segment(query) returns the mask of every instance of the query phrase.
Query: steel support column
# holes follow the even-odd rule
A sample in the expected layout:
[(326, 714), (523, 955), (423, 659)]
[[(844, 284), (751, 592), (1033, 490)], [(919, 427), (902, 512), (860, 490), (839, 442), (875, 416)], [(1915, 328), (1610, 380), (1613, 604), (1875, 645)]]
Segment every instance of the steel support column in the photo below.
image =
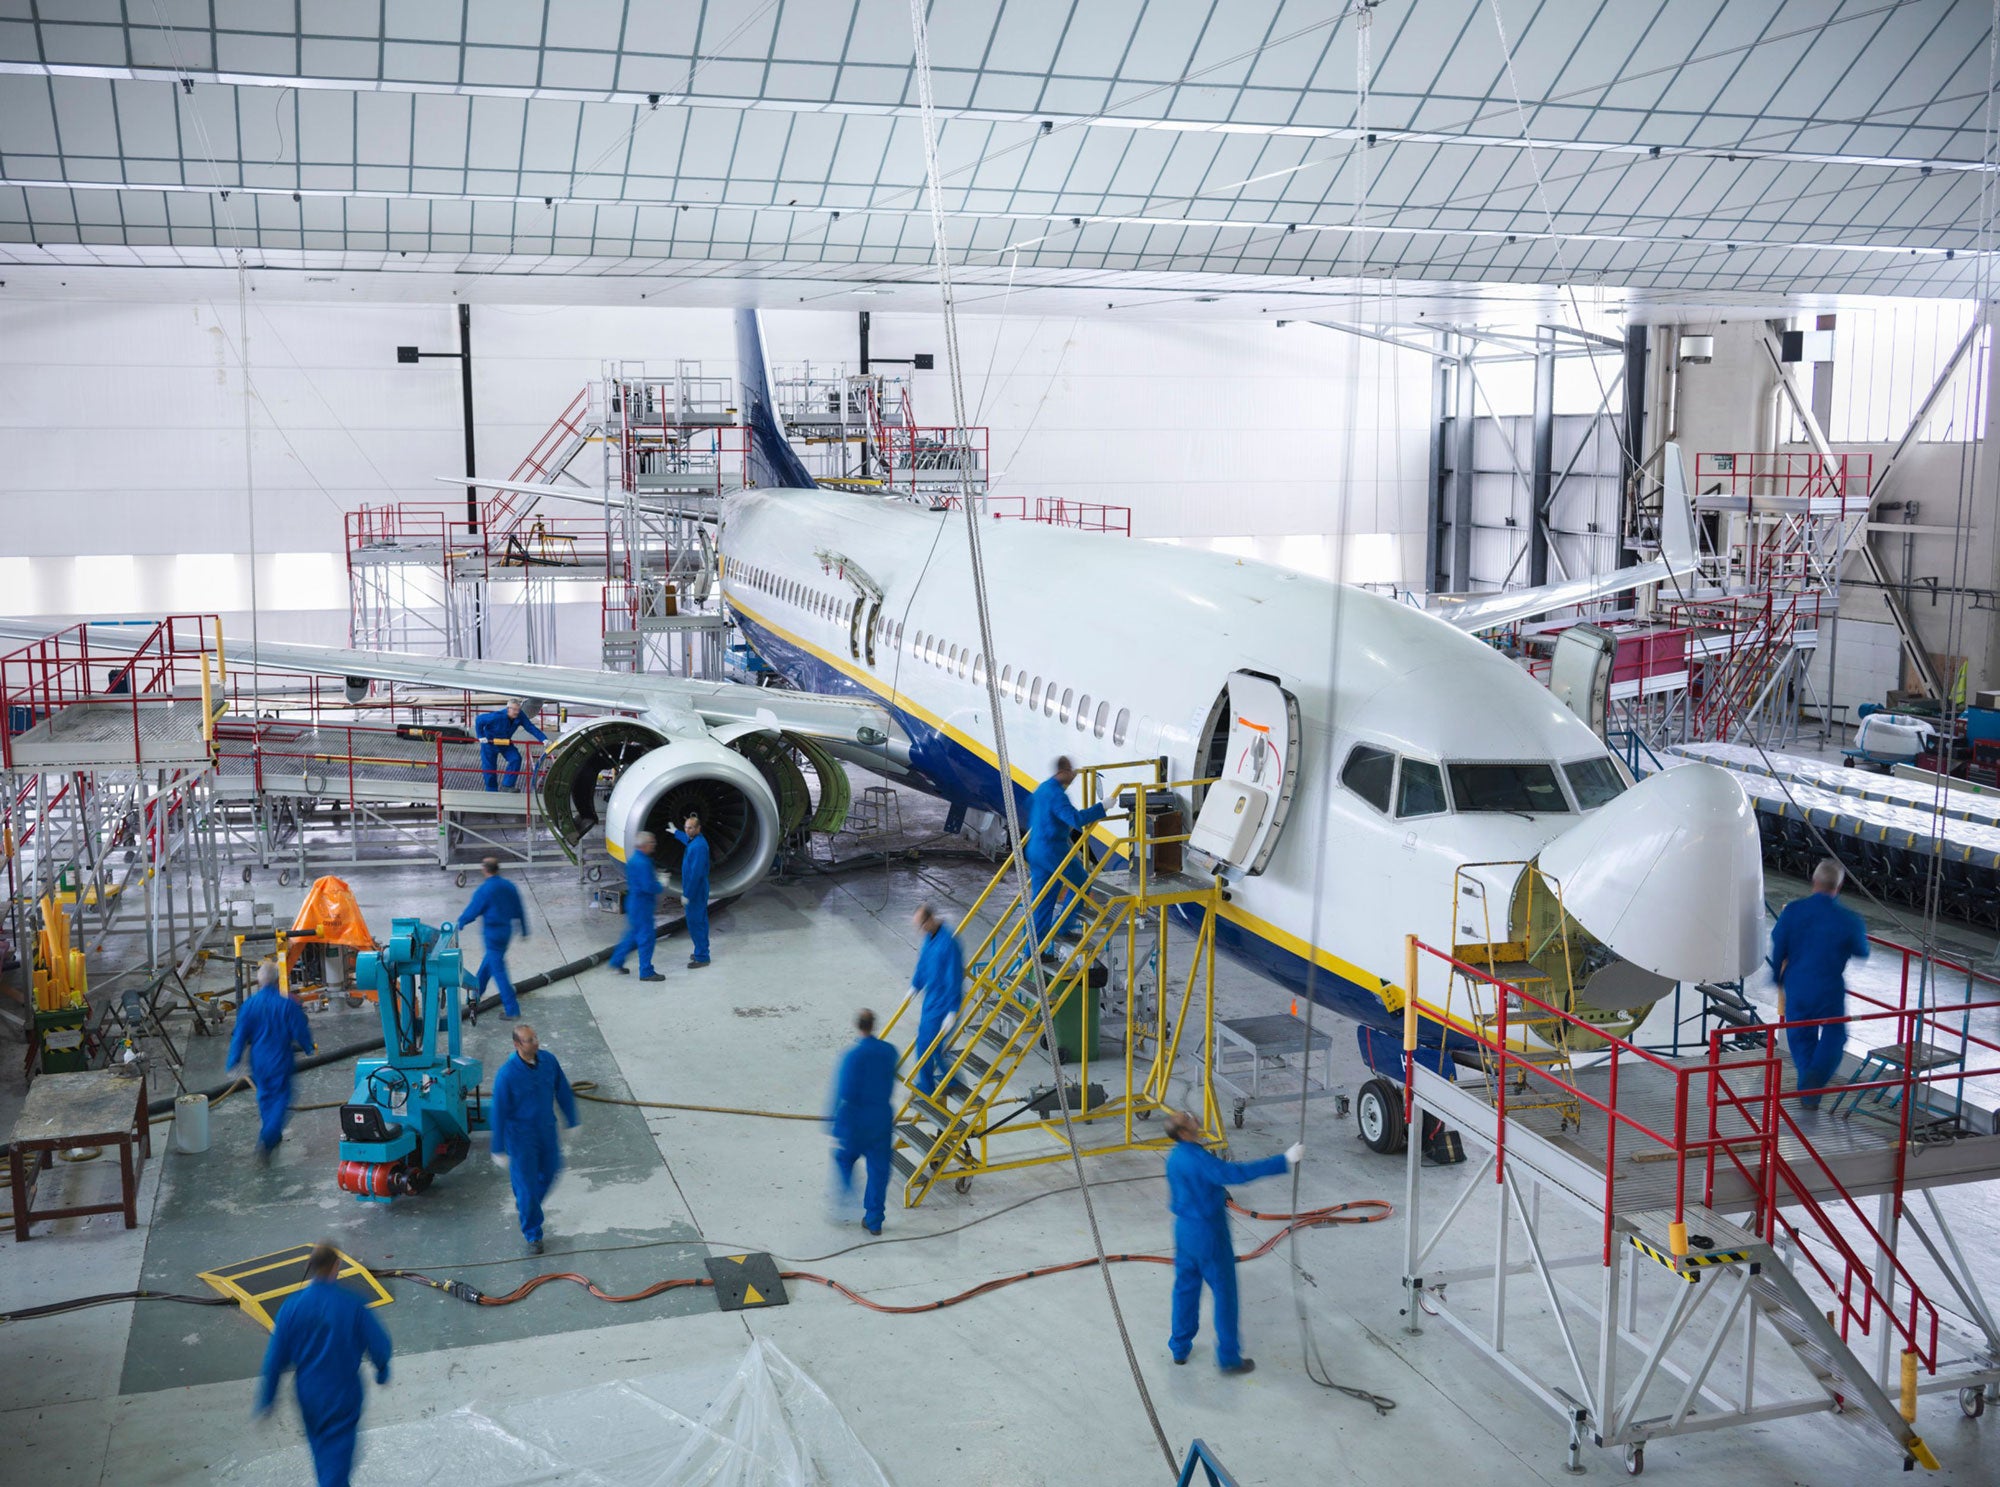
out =
[(1538, 332), (1533, 388), (1531, 469), (1529, 485), (1528, 538), (1528, 584), (1534, 588), (1548, 583), (1550, 536), (1549, 526), (1553, 484), (1553, 443), (1555, 343), (1554, 333), (1545, 329)]

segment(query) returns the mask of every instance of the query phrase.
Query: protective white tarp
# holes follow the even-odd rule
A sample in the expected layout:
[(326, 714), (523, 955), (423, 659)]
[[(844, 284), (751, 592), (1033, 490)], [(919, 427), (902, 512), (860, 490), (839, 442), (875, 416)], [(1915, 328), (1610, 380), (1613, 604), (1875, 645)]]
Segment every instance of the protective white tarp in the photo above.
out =
[[(507, 1487), (557, 1482), (579, 1487), (889, 1487), (888, 1479), (820, 1388), (773, 1345), (757, 1339), (737, 1364), (614, 1381), (549, 1396), (492, 1404), (469, 1404), (445, 1415), (362, 1431), (354, 1480), (357, 1487), (415, 1487), (432, 1482)], [(290, 1487), (313, 1476), (303, 1444), (220, 1468), (218, 1480), (247, 1487)]]

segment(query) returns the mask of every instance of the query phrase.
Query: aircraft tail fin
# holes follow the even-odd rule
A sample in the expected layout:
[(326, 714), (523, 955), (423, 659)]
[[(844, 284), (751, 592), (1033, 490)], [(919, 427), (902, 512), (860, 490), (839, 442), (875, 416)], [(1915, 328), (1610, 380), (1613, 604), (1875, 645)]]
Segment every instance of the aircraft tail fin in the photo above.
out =
[(810, 489), (817, 485), (787, 438), (773, 398), (760, 316), (755, 309), (737, 310), (738, 393), (742, 420), (748, 431), (747, 473), (751, 484), (761, 488)]
[(1660, 559), (1676, 572), (1691, 572), (1697, 564), (1697, 548), (1693, 512), (1680, 445), (1670, 442), (1665, 445), (1662, 458), (1663, 491), (1660, 530)]

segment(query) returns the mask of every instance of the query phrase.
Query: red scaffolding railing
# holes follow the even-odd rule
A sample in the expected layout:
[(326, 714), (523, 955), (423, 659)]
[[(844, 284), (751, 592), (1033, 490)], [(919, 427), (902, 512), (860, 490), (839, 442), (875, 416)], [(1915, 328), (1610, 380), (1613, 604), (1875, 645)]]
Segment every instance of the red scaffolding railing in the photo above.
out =
[(1041, 523), (1109, 534), (1131, 536), (1132, 512), (1131, 507), (1077, 501), (1064, 498), (1036, 498), (1034, 520)]
[(129, 711), (135, 763), (143, 757), (141, 716), (148, 705), (201, 695), (205, 672), (211, 685), (227, 675), (218, 615), (178, 615), (165, 618), (148, 628), (136, 647), (113, 649), (93, 644), (88, 623), (77, 623), (0, 656), (0, 766), (13, 767), (13, 739), (38, 724), (73, 706), (114, 707)]
[[(1926, 1091), (2000, 1073), (2000, 1043), (1970, 1032), (1971, 1015), (2000, 1009), (2000, 982), (1955, 962), (1876, 938), (1904, 959), (1897, 1003), (1851, 993), (1867, 1009), (1840, 1019), (1798, 1019), (1737, 1028), (1712, 1035), (1705, 1062), (1666, 1059), (1411, 936), (1406, 1069), (1408, 1099), (1414, 1097), (1417, 1040), (1426, 1022), (1436, 1036), (1476, 1046), (1492, 1075), (1496, 1116), (1495, 1180), (1504, 1180), (1509, 1132), (1508, 1085), (1533, 1086), (1598, 1112), (1604, 1124), (1603, 1264), (1611, 1263), (1617, 1200), (1615, 1190), (1620, 1134), (1651, 1143), (1673, 1162), (1674, 1222), (1685, 1223), (1690, 1162), (1700, 1166), (1702, 1202), (1713, 1203), (1717, 1173), (1727, 1167), (1755, 1194), (1755, 1229), (1769, 1243), (1782, 1231), (1837, 1300), (1841, 1335), (1866, 1334), (1879, 1316), (1931, 1372), (1936, 1369), (1939, 1319), (1936, 1308), (1790, 1108), (1801, 1099), (1877, 1097), (1894, 1104), (1898, 1122), (1892, 1196), (1899, 1214), (1905, 1193), (1911, 1123)], [(1956, 1044), (1960, 1052), (1948, 1067), (1923, 1069), (1908, 1055), (1888, 1075), (1815, 1090), (1784, 1089), (1780, 1033), (1832, 1021), (1855, 1027), (1894, 1027), (1890, 1048)], [(1606, 1088), (1602, 1097), (1533, 1055), (1519, 1024), (1510, 1036), (1510, 1007), (1516, 1018), (1605, 1049)], [(1447, 965), (1450, 975), (1489, 988), (1495, 1005), (1491, 1026), (1418, 999), (1417, 968), (1424, 955)], [(1671, 1082), (1673, 1117), (1668, 1130), (1655, 1129), (1620, 1106), (1621, 1073), (1637, 1062)], [(1910, 1004), (1912, 965), (1938, 967), (1966, 977), (1964, 1002)], [(1902, 1300), (1883, 1294), (1872, 1265), (1842, 1229), (1854, 1225), (1890, 1264)], [(1741, 1041), (1761, 1033), (1764, 1046), (1744, 1051)], [(1783, 1213), (1788, 1204), (1803, 1212), (1808, 1222), (1796, 1222)], [(1969, 1069), (1975, 1048), (1990, 1066)]]

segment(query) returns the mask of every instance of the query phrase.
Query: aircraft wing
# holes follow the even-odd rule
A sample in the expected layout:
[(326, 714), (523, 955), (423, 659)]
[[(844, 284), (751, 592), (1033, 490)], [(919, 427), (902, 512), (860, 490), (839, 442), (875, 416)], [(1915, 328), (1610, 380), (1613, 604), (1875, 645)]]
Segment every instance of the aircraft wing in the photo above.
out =
[(1659, 559), (1606, 574), (1548, 585), (1487, 593), (1432, 595), (1426, 606), (1429, 611), (1468, 632), (1487, 630), (1551, 611), (1581, 605), (1654, 583), (1691, 579), (1697, 567), (1693, 516), (1679, 445), (1668, 443), (1663, 456), (1664, 485)]
[[(497, 661), (348, 650), (300, 644), (245, 641), (228, 645), (228, 659), (276, 671), (433, 686), (632, 713), (644, 716), (670, 736), (697, 737), (718, 726), (741, 725), (791, 732), (832, 742), (873, 745), (898, 732), (887, 710), (872, 703), (722, 682)], [(137, 649), (136, 626), (93, 627), (90, 644), (110, 652)], [(50, 633), (48, 624), (0, 620), (0, 636), (34, 640)]]

